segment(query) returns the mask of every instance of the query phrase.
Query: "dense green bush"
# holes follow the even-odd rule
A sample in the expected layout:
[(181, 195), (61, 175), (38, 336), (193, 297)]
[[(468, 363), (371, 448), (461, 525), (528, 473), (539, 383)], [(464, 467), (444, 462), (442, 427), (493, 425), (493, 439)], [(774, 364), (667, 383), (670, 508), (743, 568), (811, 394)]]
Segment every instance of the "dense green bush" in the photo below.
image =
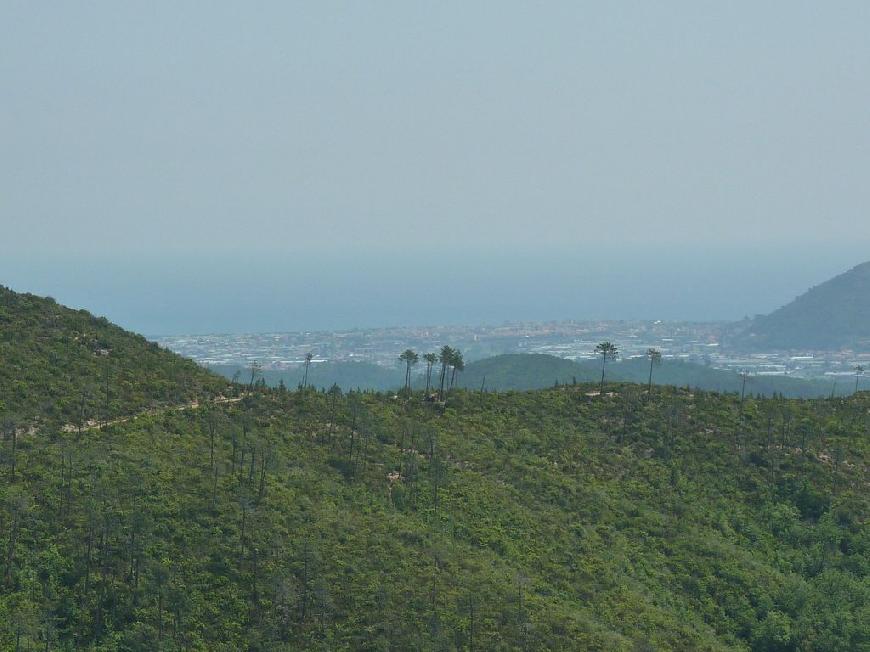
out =
[[(323, 393), (261, 390), (237, 403), (167, 411), (85, 434), (46, 432), (19, 442), (16, 476), (11, 476), (10, 447), (4, 448), (0, 516), (5, 581), (0, 596), (0, 646), (12, 649), (17, 636), (31, 648), (84, 646), (96, 649), (278, 649), (503, 649), (862, 650), (868, 643), (868, 501), (866, 486), (868, 396), (836, 401), (746, 401), (744, 412), (774, 410), (774, 443), (768, 443), (767, 423), (743, 418), (737, 398), (673, 390), (646, 397), (631, 386), (616, 386), (613, 398), (589, 398), (585, 387), (510, 394), (453, 393), (445, 407), (373, 393), (333, 399)], [(831, 421), (843, 424), (840, 435), (821, 434), (800, 450), (788, 425), (800, 419), (820, 428)]]
[(203, 370), (191, 361), (160, 348), (154, 343), (120, 328), (83, 310), (72, 310), (59, 305), (51, 299), (17, 293), (0, 286), (0, 418), (15, 419), (20, 427), (36, 418), (54, 423), (77, 424), (82, 421), (111, 419), (162, 404), (174, 404), (218, 393), (227, 385), (224, 380)]

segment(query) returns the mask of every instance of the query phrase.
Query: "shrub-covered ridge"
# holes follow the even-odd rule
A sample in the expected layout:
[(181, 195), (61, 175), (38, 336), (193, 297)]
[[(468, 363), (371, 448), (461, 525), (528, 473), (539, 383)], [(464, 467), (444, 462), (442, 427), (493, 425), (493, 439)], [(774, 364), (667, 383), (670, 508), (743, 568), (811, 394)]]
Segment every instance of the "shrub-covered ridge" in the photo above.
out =
[(867, 427), (869, 396), (822, 401), (743, 401), (729, 396), (618, 385), (603, 397), (582, 386), (523, 393), (452, 392), (445, 406), (380, 394), (257, 391), (234, 403), (155, 413), (99, 431), (55, 433), (20, 441), (13, 475), (8, 446), (4, 451), (0, 530), (5, 555), (0, 603), (0, 646), (137, 650), (338, 649), (862, 650), (868, 641)]
[(17, 293), (0, 286), (0, 417), (26, 423), (37, 421), (72, 424), (117, 418), (163, 404), (175, 404), (219, 393), (227, 385), (223, 379), (206, 371), (191, 361), (161, 348), (141, 336), (129, 332), (83, 310), (73, 310), (57, 304), (53, 299)]

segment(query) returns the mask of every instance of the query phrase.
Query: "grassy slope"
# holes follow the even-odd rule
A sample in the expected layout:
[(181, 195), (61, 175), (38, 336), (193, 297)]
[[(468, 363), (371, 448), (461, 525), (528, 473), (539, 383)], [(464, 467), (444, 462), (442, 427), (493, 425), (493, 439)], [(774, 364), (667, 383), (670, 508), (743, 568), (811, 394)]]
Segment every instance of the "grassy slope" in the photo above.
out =
[[(203, 370), (191, 361), (174, 354), (85, 311), (66, 308), (49, 299), (13, 292), (0, 286), (0, 417), (28, 421), (36, 417), (67, 423), (76, 422), (83, 413), (86, 419), (111, 417), (130, 413), (163, 403), (174, 403), (221, 391), (226, 385), (222, 379)], [(107, 370), (109, 377), (109, 403), (106, 411), (105, 390)]]
[[(454, 393), (445, 409), (375, 394), (332, 397), (317, 393), (261, 392), (239, 404), (150, 416), (80, 438), (73, 433), (23, 441), (14, 481), (5, 458), (0, 501), (0, 531), (6, 544), (17, 527), (7, 579), (0, 594), (0, 647), (11, 649), (17, 631), (29, 647), (42, 646), (44, 638), (101, 649), (321, 649), (471, 649), (498, 649), (867, 650), (870, 595), (868, 583), (867, 395), (847, 401), (747, 401), (742, 411), (735, 398), (678, 391), (658, 392), (647, 401), (636, 386), (614, 386), (617, 397), (588, 399), (585, 387), (524, 393)], [(392, 487), (387, 475), (402, 473)]]

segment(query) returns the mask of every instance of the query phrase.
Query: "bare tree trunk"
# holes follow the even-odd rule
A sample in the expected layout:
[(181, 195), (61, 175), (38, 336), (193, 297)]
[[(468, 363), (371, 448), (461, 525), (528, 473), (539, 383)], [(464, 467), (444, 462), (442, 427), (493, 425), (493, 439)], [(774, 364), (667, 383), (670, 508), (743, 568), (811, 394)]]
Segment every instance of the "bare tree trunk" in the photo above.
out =
[(603, 396), (604, 389), (605, 375), (606, 362), (607, 358), (606, 352), (603, 356), (602, 368), (600, 388), (600, 392)]
[(20, 519), (20, 510), (17, 505), (13, 506), (12, 519), (10, 526), (4, 575), (4, 581), (8, 586), (11, 582), (12, 576), (12, 566), (14, 562), (14, 558), (15, 548), (17, 541)]
[(11, 467), (11, 479), (14, 483), (15, 479), (16, 469), (17, 447), (17, 442), (18, 430), (16, 425), (13, 425), (11, 429), (12, 444), (11, 461), (10, 459)]
[(212, 494), (211, 499), (212, 509), (216, 509), (216, 498), (218, 482), (219, 475), (219, 471), (216, 465), (213, 469)]
[(209, 432), (210, 454), (210, 468), (213, 469), (215, 464), (215, 427), (214, 423), (209, 422)]
[(104, 418), (104, 424), (107, 426), (110, 418), (109, 412), (110, 406), (110, 372), (108, 363), (107, 361), (105, 369), (105, 395)]
[(648, 394), (652, 393), (651, 392), (652, 379), (653, 369), (653, 361), (651, 358), (650, 363), (649, 373), (648, 386)]
[(262, 501), (265, 494), (266, 488), (267, 466), (268, 461), (265, 449), (262, 453), (260, 471), (258, 494), (258, 502)]
[(307, 613), (309, 594), (308, 586), (309, 582), (309, 561), (310, 553), (308, 541), (306, 539), (304, 546), (303, 555), (302, 597), (300, 607), (300, 622), (304, 623)]

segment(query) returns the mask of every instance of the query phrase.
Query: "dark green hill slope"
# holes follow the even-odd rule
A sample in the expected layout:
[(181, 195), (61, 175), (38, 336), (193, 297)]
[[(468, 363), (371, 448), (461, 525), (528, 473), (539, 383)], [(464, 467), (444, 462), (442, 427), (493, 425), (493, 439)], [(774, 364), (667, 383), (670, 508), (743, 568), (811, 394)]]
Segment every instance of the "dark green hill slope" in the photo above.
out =
[(76, 424), (80, 420), (105, 419), (133, 413), (159, 404), (178, 403), (221, 391), (227, 385), (223, 379), (202, 369), (194, 363), (83, 310), (74, 310), (61, 306), (51, 299), (17, 293), (0, 286), (0, 417), (29, 422), (37, 419)]
[[(392, 370), (366, 362), (329, 362), (311, 365), (308, 381), (311, 386), (318, 388), (330, 388), (334, 383), (345, 390), (362, 389), (388, 390), (395, 388), (402, 383), (403, 371), (398, 368)], [(260, 375), (270, 387), (277, 387), (282, 380), (286, 388), (295, 389), (302, 381), (304, 371), (301, 367), (284, 370), (263, 370)], [(210, 368), (228, 379), (237, 377), (244, 382), (250, 377), (250, 370), (234, 365), (216, 365)]]
[(576, 377), (577, 382), (590, 382), (596, 380), (601, 372), (576, 362), (545, 354), (504, 354), (468, 363), (459, 380), (460, 386), (478, 390), (485, 382), (486, 388), (498, 390), (525, 390), (552, 387), (557, 381), (562, 384), (571, 384)]
[(653, 650), (863, 650), (868, 640), (870, 548), (866, 475), (870, 398), (866, 395), (843, 401), (738, 401), (732, 397), (666, 390), (647, 400), (635, 386), (613, 385), (614, 396), (587, 398), (591, 385), (526, 393), (453, 392), (446, 407), (382, 396), (260, 391), (237, 404), (149, 415), (99, 431), (22, 439), (13, 473), (8, 445), (3, 451), (0, 492), (0, 649), (193, 650)]
[(737, 325), (737, 331), (729, 339), (728, 344), (735, 347), (751, 349), (794, 349), (805, 350), (814, 349), (825, 350), (849, 348), (870, 351), (870, 262), (866, 262), (811, 289), (790, 303), (765, 316), (760, 316), (745, 324)]
[[(600, 379), (601, 367), (598, 361), (576, 362), (544, 354), (506, 354), (469, 363), (460, 378), (459, 385), (471, 389), (480, 388), (485, 376), (487, 388), (502, 390), (524, 390), (551, 387), (557, 383), (564, 385), (575, 382), (592, 382)], [(686, 362), (667, 359), (653, 369), (653, 382), (657, 385), (685, 386), (720, 392), (741, 392), (743, 379), (735, 373)], [(749, 379), (746, 389), (748, 393), (770, 396), (777, 394), (797, 398), (808, 398), (828, 396), (832, 387), (825, 382), (770, 376), (764, 377), (754, 376)], [(611, 380), (645, 384), (649, 376), (649, 362), (643, 358), (608, 362), (607, 378)], [(846, 393), (849, 387), (843, 386), (839, 390)]]
[[(458, 386), (478, 390), (486, 376), (486, 388), (502, 390), (525, 390), (552, 387), (555, 383), (592, 382), (600, 379), (600, 363), (593, 361), (576, 362), (545, 354), (505, 354), (470, 362), (458, 379)], [(345, 391), (355, 389), (383, 391), (394, 391), (401, 385), (403, 371), (360, 362), (339, 362), (313, 365), (309, 375), (309, 383), (316, 388), (328, 388), (335, 383)], [(654, 369), (653, 384), (697, 387), (710, 391), (739, 392), (743, 381), (738, 374), (682, 361), (666, 360)], [(770, 396), (777, 394), (795, 398), (809, 398), (830, 396), (832, 385), (822, 381), (810, 381), (781, 377), (750, 377), (746, 392)], [(608, 379), (646, 384), (649, 368), (645, 359), (609, 362)], [(262, 377), (270, 387), (277, 387), (282, 380), (287, 388), (295, 389), (303, 377), (301, 368), (283, 371), (262, 371)], [(236, 377), (246, 383), (250, 371), (236, 366), (216, 366), (211, 369), (229, 379)], [(425, 378), (419, 373), (413, 377), (414, 389), (425, 388)], [(849, 385), (841, 383), (837, 393), (849, 394)]]

